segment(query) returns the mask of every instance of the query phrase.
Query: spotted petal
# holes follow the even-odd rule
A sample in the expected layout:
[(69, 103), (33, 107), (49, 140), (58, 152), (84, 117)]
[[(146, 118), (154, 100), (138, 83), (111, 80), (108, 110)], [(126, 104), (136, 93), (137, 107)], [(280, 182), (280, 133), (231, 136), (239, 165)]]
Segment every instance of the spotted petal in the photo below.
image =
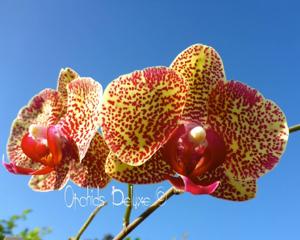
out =
[(146, 162), (140, 166), (134, 166), (128, 165), (122, 162), (115, 156), (113, 152), (110, 152), (107, 158), (105, 169), (106, 173), (110, 175), (113, 178), (119, 181), (127, 183), (136, 184), (148, 184), (157, 183), (168, 179), (168, 176), (176, 174), (168, 163), (163, 160), (161, 151), (158, 151)]
[(74, 69), (68, 68), (61, 69), (61, 70), (59, 74), (57, 86), (57, 90), (60, 94), (62, 97), (62, 101), (63, 99), (64, 106), (67, 106), (67, 85), (72, 81), (79, 77), (78, 73), (73, 70)]
[(218, 187), (211, 195), (218, 198), (235, 201), (244, 201), (249, 200), (255, 197), (256, 193), (256, 180), (236, 180), (232, 174), (224, 169), (222, 165), (216, 169), (210, 171), (198, 178), (198, 184), (208, 184), (212, 183), (216, 181), (221, 181)]
[(220, 182), (221, 182), (218, 188), (212, 194), (212, 196), (223, 199), (234, 201), (244, 201), (249, 200), (256, 197), (256, 180), (246, 180), (244, 181), (240, 180), (236, 180), (225, 175), (223, 175), (223, 177)]
[(105, 163), (107, 156), (109, 152), (108, 148), (102, 137), (99, 133), (96, 133), (84, 158), (81, 163), (76, 162), (70, 172), (70, 177), (72, 181), (76, 184), (81, 187), (102, 188), (106, 186), (110, 179), (110, 178), (105, 172)]
[(266, 99), (257, 91), (239, 82), (231, 81), (226, 83), (219, 83), (212, 92), (209, 99), (209, 109), (208, 124), (221, 136), (223, 136), (226, 147), (226, 158), (224, 162), (224, 166), (236, 179), (243, 180), (253, 180), (264, 174), (273, 168), (278, 162), (285, 148), (288, 137), (288, 129), (286, 119), (284, 114), (276, 104)]
[(64, 187), (67, 182), (69, 178), (69, 171), (70, 161), (72, 161), (71, 157), (66, 157), (65, 159), (64, 157), (64, 162), (60, 165), (53, 171), (51, 173), (42, 175), (32, 176), (29, 182), (29, 187), (36, 191), (46, 192), (49, 191), (56, 190), (60, 190)]
[(62, 108), (62, 102), (59, 93), (54, 90), (46, 89), (41, 92), (31, 99), (27, 106), (20, 110), (17, 117), (14, 121), (12, 125), (10, 135), (7, 146), (7, 151), (9, 159), (15, 164), (20, 167), (37, 169), (41, 167), (41, 164), (34, 162), (25, 155), (21, 147), (21, 142), (24, 135), (28, 133), (29, 126), (33, 124), (43, 125), (47, 126), (56, 123), (60, 117)]
[(105, 139), (109, 147), (120, 160), (128, 165), (139, 166), (145, 162), (166, 142), (173, 131), (175, 129), (183, 111), (187, 89), (185, 82), (173, 70), (163, 67), (153, 67), (122, 76), (110, 83), (106, 89), (103, 96), (102, 115), (102, 128)]
[(223, 64), (221, 59), (218, 53), (211, 47), (199, 44), (197, 44), (189, 47), (179, 54), (176, 58), (171, 65), (172, 70), (173, 69), (182, 75), (186, 81), (190, 89), (187, 95), (186, 105), (184, 109), (183, 116), (183, 120), (192, 120), (197, 121), (200, 123), (205, 124), (207, 116), (207, 106), (208, 98), (209, 94), (218, 81), (225, 81), (225, 76)]
[(59, 121), (58, 125), (61, 126), (61, 131), (76, 143), (78, 149), (80, 160), (84, 157), (88, 149), (89, 145), (99, 126), (100, 103), (100, 99), (102, 94), (102, 88), (100, 84), (90, 78), (82, 78), (74, 80), (68, 84), (67, 89), (68, 102), (67, 105), (67, 111), (63, 118)]

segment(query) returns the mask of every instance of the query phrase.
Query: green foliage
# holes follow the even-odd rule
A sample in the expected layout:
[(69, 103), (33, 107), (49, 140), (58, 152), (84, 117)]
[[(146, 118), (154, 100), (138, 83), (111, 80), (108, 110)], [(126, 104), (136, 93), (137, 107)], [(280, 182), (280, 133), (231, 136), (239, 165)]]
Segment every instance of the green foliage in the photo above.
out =
[(22, 220), (24, 221), (27, 220), (27, 215), (32, 211), (29, 209), (23, 211), (21, 215), (15, 215), (11, 216), (8, 220), (0, 219), (0, 240), (4, 240), (5, 236), (14, 236), (22, 238), (24, 240), (42, 240), (42, 237), (50, 233), (51, 233), (52, 230), (48, 227), (41, 228), (37, 227), (31, 230), (27, 228), (26, 228), (19, 233), (15, 233), (15, 229), (17, 226), (17, 221)]

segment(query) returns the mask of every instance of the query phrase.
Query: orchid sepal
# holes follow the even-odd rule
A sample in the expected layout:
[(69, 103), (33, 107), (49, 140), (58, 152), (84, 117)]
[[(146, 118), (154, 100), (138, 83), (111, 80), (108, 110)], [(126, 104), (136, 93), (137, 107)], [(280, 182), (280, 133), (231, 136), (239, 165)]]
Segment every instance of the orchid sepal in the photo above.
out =
[(51, 167), (47, 166), (37, 170), (29, 168), (26, 168), (18, 166), (13, 162), (10, 163), (2, 162), (2, 164), (6, 169), (9, 172), (13, 174), (22, 175), (42, 175), (47, 174), (53, 171), (54, 169)]

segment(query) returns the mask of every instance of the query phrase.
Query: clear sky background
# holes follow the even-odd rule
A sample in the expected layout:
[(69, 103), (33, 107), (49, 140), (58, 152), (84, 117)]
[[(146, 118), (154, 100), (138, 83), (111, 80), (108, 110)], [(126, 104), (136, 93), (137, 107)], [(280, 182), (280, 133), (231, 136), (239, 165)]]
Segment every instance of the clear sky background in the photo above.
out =
[[(272, 99), (285, 111), (290, 126), (300, 122), (299, 101), (300, 77), (300, 28), (299, 1), (229, 1), (203, 1), (175, 0), (165, 1), (159, 0), (95, 1), (56, 0), (46, 1), (30, 0), (26, 1), (0, 0), (0, 81), (1, 85), (0, 104), (1, 125), (0, 144), (1, 156), (5, 151), (11, 123), (21, 107), (25, 105), (33, 95), (45, 88), (55, 88), (57, 76), (60, 69), (68, 66), (73, 68), (83, 76), (90, 76), (102, 83), (104, 87), (119, 75), (150, 66), (161, 65), (168, 66), (179, 52), (194, 43), (204, 43), (217, 49), (224, 61), (227, 78), (241, 81), (261, 91), (265, 97)], [(296, 239), (299, 235), (300, 195), (299, 190), (300, 176), (299, 172), (300, 166), (299, 155), (300, 133), (291, 135), (287, 149), (280, 163), (276, 169), (259, 180), (257, 197), (251, 201), (239, 203), (221, 200), (208, 196), (194, 196), (187, 194), (174, 197), (150, 217), (132, 233), (133, 237), (140, 237), (144, 240), (161, 239), (181, 239), (183, 234), (188, 234), (190, 240), (215, 240), (224, 239), (236, 240), (259, 239)], [(64, 191), (45, 193), (35, 193), (27, 185), (28, 177), (10, 175), (0, 166), (0, 218), (5, 218), (30, 207), (34, 211), (24, 226), (51, 226), (54, 232), (45, 239), (50, 240), (66, 239), (76, 233), (94, 207), (90, 205), (86, 207), (68, 208), (64, 200)], [(113, 186), (125, 190), (126, 186), (113, 181), (106, 189), (100, 192), (109, 203), (90, 226), (84, 235), (84, 239), (100, 238), (106, 233), (116, 234), (121, 228), (124, 207), (113, 206), (111, 192)], [(135, 196), (151, 197), (151, 201), (155, 200), (156, 188), (168, 189), (168, 182), (151, 186), (137, 186)], [(78, 197), (85, 196), (86, 191), (69, 184)], [(147, 208), (141, 206), (132, 212), (135, 217)], [(71, 198), (69, 191), (66, 195)]]

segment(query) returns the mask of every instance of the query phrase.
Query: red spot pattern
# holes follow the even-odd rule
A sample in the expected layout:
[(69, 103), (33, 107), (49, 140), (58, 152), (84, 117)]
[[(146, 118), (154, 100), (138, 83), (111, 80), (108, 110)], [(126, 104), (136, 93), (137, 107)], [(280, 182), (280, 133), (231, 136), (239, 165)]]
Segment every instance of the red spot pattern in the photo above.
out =
[(70, 163), (75, 160), (70, 156), (66, 156), (63, 160), (62, 164), (56, 167), (55, 170), (48, 174), (42, 175), (32, 176), (29, 182), (29, 185), (33, 190), (38, 191), (47, 192), (45, 191), (59, 190), (63, 188), (67, 182), (69, 178), (69, 175)]
[(174, 175), (175, 173), (171, 166), (163, 159), (161, 151), (157, 151), (151, 158), (152, 159), (139, 166), (131, 166), (121, 162), (114, 154), (113, 152), (110, 152), (107, 158), (105, 169), (106, 173), (110, 175), (113, 178), (121, 182), (136, 184), (142, 184), (157, 183), (166, 180), (170, 175)]
[(188, 84), (189, 90), (187, 97), (182, 119), (184, 120), (201, 122), (199, 123), (203, 124), (206, 122), (207, 114), (207, 104), (209, 95), (211, 91), (214, 87), (217, 82), (221, 81), (225, 81), (225, 76), (223, 64), (221, 59), (218, 53), (212, 48), (204, 45), (197, 44), (192, 46), (191, 46), (179, 54), (176, 58), (171, 65), (171, 68), (182, 75)]
[(57, 86), (57, 90), (60, 94), (62, 99), (64, 108), (63, 110), (63, 114), (65, 114), (66, 110), (68, 96), (67, 89), (67, 85), (72, 81), (78, 78), (79, 78), (79, 76), (77, 72), (70, 68), (61, 69), (61, 70), (59, 74)]
[(224, 164), (224, 168), (229, 170), (236, 179), (245, 180), (256, 179), (272, 169), (278, 162), (286, 146), (288, 135), (288, 129), (284, 114), (278, 106), (272, 102), (263, 98), (263, 96), (254, 89), (235, 81), (224, 83), (220, 82), (210, 95), (209, 101), (208, 118), (208, 123), (218, 134), (222, 135), (226, 146), (226, 158)]
[(77, 162), (72, 162), (74, 163), (70, 171), (70, 179), (76, 184), (81, 187), (98, 188), (102, 188), (106, 186), (110, 180), (110, 178), (105, 172), (105, 163), (109, 150), (107, 146), (100, 133), (96, 133), (90, 145), (89, 149), (81, 163)]
[(104, 101), (102, 107), (102, 128), (105, 139), (109, 147), (118, 157), (122, 162), (136, 166), (140, 165), (149, 159), (167, 140), (177, 125), (177, 123), (181, 116), (185, 101), (187, 87), (184, 81), (173, 70), (163, 67), (153, 67), (140, 71), (136, 71), (130, 74), (122, 76), (112, 82), (106, 89), (103, 97)]
[(238, 180), (234, 179), (230, 173), (225, 170), (222, 165), (213, 171), (208, 172), (203, 175), (199, 177), (197, 182), (198, 184), (207, 185), (212, 183), (216, 181), (220, 181), (220, 185), (218, 187), (211, 195), (218, 198), (235, 201), (245, 201), (254, 198), (256, 195), (256, 180)]
[(61, 126), (61, 131), (76, 143), (78, 149), (80, 161), (84, 157), (87, 151), (91, 141), (98, 128), (100, 124), (98, 120), (98, 117), (100, 113), (100, 100), (102, 92), (102, 89), (99, 83), (89, 78), (82, 78), (74, 80), (68, 84), (67, 88), (68, 94), (68, 98), (67, 111), (64, 117), (59, 121), (58, 125)]

